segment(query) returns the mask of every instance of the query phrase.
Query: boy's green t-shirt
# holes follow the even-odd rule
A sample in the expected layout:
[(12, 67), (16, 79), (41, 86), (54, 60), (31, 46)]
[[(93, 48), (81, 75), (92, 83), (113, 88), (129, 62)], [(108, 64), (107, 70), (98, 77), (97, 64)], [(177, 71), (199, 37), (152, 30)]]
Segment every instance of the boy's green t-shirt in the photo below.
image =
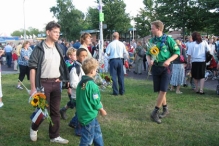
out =
[(85, 75), (86, 76), (82, 76), (82, 78), (80, 82), (77, 87), (76, 92), (76, 109), (79, 122), (83, 125), (83, 126), (88, 124), (94, 119), (97, 117), (99, 109), (103, 107), (102, 106), (100, 99), (101, 99), (99, 88), (93, 80), (93, 79)]
[[(172, 37), (166, 36), (166, 40), (165, 40), (163, 40), (164, 35), (160, 37), (155, 37), (151, 39), (150, 40), (149, 42), (156, 45), (158, 47), (159, 51), (159, 53), (157, 57), (157, 61), (160, 62), (164, 62), (173, 55), (175, 54), (180, 55), (180, 50), (178, 46), (175, 41), (174, 41)], [(147, 55), (151, 56), (150, 51), (149, 53), (150, 48), (148, 48)], [(165, 41), (165, 43), (162, 44), (162, 42), (163, 42)], [(161, 47), (160, 48), (161, 45), (162, 45), (163, 46)]]

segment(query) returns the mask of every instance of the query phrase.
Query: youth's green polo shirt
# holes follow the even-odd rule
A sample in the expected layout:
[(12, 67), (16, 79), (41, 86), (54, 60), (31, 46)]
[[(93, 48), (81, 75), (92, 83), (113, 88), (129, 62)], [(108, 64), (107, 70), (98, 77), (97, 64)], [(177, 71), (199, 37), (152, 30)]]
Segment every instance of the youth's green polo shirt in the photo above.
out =
[[(163, 36), (159, 37), (155, 37), (151, 39), (150, 38), (150, 43), (151, 43), (155, 44), (158, 48), (159, 49), (158, 60), (157, 58), (158, 62), (164, 63), (162, 62), (164, 62), (173, 55), (175, 54), (180, 55), (180, 50), (178, 46), (175, 41), (174, 41), (172, 37), (166, 36), (166, 41), (164, 45), (163, 45), (161, 49), (160, 47), (162, 42)], [(150, 48), (148, 48), (147, 55), (151, 56), (150, 51), (149, 53)]]
[(76, 92), (76, 109), (79, 122), (83, 125), (83, 126), (88, 124), (94, 119), (97, 117), (99, 110), (99, 109), (103, 107), (101, 102), (100, 100), (101, 98), (99, 88), (93, 80), (93, 79), (85, 75), (83, 75), (81, 80), (77, 87)]

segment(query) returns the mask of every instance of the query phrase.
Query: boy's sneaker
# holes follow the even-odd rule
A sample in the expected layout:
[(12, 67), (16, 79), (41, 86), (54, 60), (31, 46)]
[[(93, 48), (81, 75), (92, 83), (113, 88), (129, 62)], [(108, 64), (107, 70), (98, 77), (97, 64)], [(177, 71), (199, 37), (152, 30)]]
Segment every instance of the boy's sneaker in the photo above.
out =
[(38, 130), (36, 131), (32, 130), (32, 128), (30, 128), (30, 139), (33, 141), (37, 141), (37, 134)]
[(72, 128), (76, 128), (76, 126), (70, 122), (68, 125), (68, 126)]
[(18, 89), (22, 90), (23, 88), (21, 86), (17, 86), (17, 90)]
[(68, 144), (70, 142), (68, 140), (64, 139), (59, 136), (59, 137), (52, 139), (50, 139), (50, 143), (51, 142), (63, 144)]
[(0, 104), (0, 108), (4, 105), (2, 101)]

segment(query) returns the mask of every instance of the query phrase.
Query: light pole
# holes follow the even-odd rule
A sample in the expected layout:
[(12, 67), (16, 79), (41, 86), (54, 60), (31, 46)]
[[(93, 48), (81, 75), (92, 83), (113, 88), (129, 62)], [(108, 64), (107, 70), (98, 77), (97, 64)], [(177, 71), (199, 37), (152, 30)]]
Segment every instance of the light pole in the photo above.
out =
[(26, 35), (25, 22), (25, 0), (23, 2), (23, 9), (24, 21), (24, 41), (26, 39)]
[(135, 21), (133, 20), (131, 20), (131, 25), (133, 26), (132, 30), (133, 28), (133, 41), (134, 39), (134, 31)]
[(102, 23), (104, 20), (104, 14), (102, 13), (102, 9), (103, 3), (102, 5), (102, 0), (99, 0), (99, 23), (100, 35), (100, 39), (99, 43), (100, 41), (99, 48), (99, 62), (101, 62), (102, 64), (103, 59), (102, 55), (103, 49), (103, 23)]

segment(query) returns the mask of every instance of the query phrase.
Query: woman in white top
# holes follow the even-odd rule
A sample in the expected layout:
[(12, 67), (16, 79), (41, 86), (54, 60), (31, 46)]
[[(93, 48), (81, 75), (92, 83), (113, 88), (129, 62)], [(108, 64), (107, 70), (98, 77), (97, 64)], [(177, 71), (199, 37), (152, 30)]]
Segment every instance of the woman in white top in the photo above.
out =
[[(195, 89), (197, 94), (204, 94), (203, 90), (204, 86), (205, 76), (205, 70), (206, 66), (205, 57), (205, 52), (210, 50), (208, 43), (206, 41), (202, 41), (201, 35), (197, 32), (195, 32), (192, 34), (192, 38), (194, 42), (190, 45), (187, 52), (188, 56), (188, 63), (190, 67), (192, 64), (192, 69), (191, 74), (192, 72), (192, 78), (194, 79), (195, 85)], [(198, 89), (198, 84), (200, 81), (200, 89)]]
[(81, 35), (80, 40), (81, 44), (80, 48), (83, 48), (87, 50), (88, 55), (86, 56), (91, 57), (92, 57), (91, 53), (88, 48), (88, 46), (92, 43), (91, 40), (91, 35), (89, 33), (85, 33)]

